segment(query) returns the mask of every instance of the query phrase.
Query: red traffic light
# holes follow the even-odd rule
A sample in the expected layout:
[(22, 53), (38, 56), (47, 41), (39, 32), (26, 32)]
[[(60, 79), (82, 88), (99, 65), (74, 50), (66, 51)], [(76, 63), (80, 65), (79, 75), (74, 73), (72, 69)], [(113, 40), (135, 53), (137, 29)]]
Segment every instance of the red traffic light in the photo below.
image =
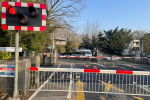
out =
[(28, 23), (28, 19), (25, 15), (21, 14), (18, 14), (18, 19), (20, 23), (24, 24)]
[(17, 14), (17, 10), (13, 7), (11, 5), (7, 5), (6, 8), (7, 12), (11, 14), (12, 15), (16, 15)]
[(31, 6), (28, 8), (30, 15), (34, 17), (38, 15), (38, 11), (36, 10), (37, 9), (32, 6)]

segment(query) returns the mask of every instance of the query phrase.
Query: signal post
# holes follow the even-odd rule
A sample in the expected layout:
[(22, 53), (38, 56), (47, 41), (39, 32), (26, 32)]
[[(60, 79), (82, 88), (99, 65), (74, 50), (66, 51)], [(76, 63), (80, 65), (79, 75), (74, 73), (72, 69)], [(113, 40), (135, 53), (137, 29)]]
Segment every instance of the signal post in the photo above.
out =
[(2, 9), (1, 24), (1, 28), (4, 30), (14, 30), (16, 31), (15, 36), (15, 67), (14, 84), (14, 91), (13, 98), (17, 98), (19, 97), (18, 86), (18, 70), (19, 50), (19, 31), (23, 30), (24, 31), (45, 31), (46, 29), (46, 5), (44, 4), (26, 3), (19, 2), (19, 0), (16, 0), (16, 2), (11, 2), (3, 1), (2, 4)]

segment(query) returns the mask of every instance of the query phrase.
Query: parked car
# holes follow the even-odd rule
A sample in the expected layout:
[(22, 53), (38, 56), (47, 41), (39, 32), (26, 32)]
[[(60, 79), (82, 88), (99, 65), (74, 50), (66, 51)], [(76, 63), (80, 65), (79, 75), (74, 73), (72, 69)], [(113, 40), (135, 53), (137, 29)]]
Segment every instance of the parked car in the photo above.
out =
[(76, 56), (76, 54), (71, 54), (71, 56)]
[[(71, 56), (76, 56), (76, 54), (71, 54)], [(70, 57), (73, 59), (75, 59), (75, 57)]]
[[(65, 54), (64, 56), (71, 56), (69, 54)], [(71, 57), (67, 57), (65, 58), (69, 58)]]
[[(63, 56), (61, 54), (57, 54), (57, 56)], [(57, 58), (61, 58), (63, 57), (59, 57)]]
[(113, 55), (114, 56), (108, 56), (111, 57), (115, 57), (113, 58), (107, 58), (107, 60), (121, 60), (121, 58), (117, 56)]

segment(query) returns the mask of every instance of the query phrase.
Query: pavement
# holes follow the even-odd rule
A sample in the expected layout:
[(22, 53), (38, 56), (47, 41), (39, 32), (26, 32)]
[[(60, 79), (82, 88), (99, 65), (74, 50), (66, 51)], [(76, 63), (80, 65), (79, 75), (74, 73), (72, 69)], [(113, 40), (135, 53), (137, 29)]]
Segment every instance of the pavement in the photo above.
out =
[[(32, 100), (149, 100), (150, 98), (150, 76), (146, 75), (136, 75), (112, 74), (108, 74), (102, 73), (104, 74), (88, 73), (80, 73), (60, 72), (56, 72), (48, 82), (41, 90)], [(57, 64), (52, 68), (57, 68), (59, 65), (59, 68), (64, 68), (85, 69), (93, 69), (96, 65), (97, 69), (116, 70), (123, 70), (144, 71), (149, 71), (150, 69), (148, 65), (140, 64), (135, 64), (127, 62), (121, 61), (115, 61), (99, 60), (98, 63), (92, 63), (88, 60), (86, 61), (79, 59), (80, 60), (72, 59), (65, 59), (61, 58), (60, 60), (59, 58)], [(43, 75), (45, 75), (45, 79), (40, 81), (42, 83), (46, 82), (47, 76), (50, 76), (52, 72), (47, 72)], [(70, 91), (71, 93), (71, 98), (66, 98), (70, 96)], [(44, 66), (47, 67), (49, 66)], [(132, 95), (135, 94), (137, 95)], [(71, 90), (70, 89), (71, 86)]]

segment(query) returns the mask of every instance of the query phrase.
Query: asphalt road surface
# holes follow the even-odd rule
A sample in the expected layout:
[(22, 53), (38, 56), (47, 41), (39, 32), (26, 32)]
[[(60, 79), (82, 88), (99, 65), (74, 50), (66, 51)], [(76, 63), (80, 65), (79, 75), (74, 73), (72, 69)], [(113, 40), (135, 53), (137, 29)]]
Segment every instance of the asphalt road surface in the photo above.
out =
[[(50, 72), (41, 72), (39, 77), (43, 76), (40, 81), (40, 85), (41, 85), (47, 80), (50, 75), (51, 77), (41, 90), (33, 99), (34, 100), (66, 100), (69, 95), (70, 91), (67, 91), (71, 88), (71, 100), (149, 100), (150, 96), (146, 96), (146, 95), (150, 95), (150, 76), (144, 75), (134, 75), (114, 74), (84, 73), (72, 72), (74, 73), (66, 72), (54, 72), (56, 73)], [(79, 59), (80, 60), (72, 59), (58, 59), (58, 60), (57, 64), (52, 67), (54, 68), (58, 68), (56, 67), (63, 68), (86, 69), (93, 69), (96, 65), (97, 69), (116, 70), (123, 70), (144, 71), (149, 71), (150, 69), (148, 65), (143, 65), (124, 62), (120, 61), (116, 61), (98, 60), (98, 63), (91, 63), (90, 61), (86, 60), (86, 61)], [(72, 80), (70, 80), (71, 78), (72, 76)], [(132, 95), (135, 94), (137, 95)]]

